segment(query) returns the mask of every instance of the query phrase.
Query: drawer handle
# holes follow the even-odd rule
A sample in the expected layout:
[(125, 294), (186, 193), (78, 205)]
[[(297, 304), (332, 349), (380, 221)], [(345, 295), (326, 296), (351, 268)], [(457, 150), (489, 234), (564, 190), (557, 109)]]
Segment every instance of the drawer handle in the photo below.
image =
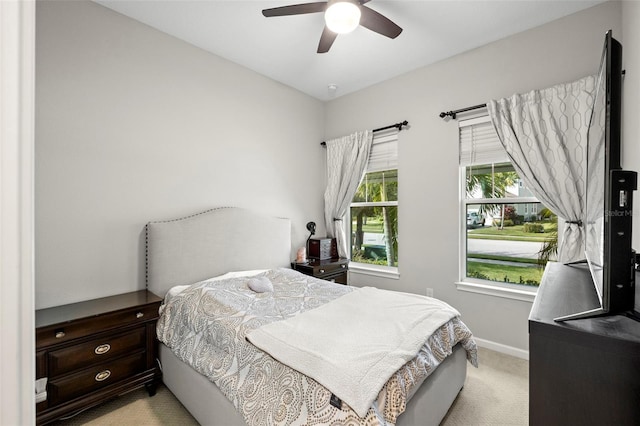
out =
[(143, 317), (144, 315), (144, 313), (143, 312), (140, 312), (136, 313), (136, 318), (138, 319)]
[(104, 344), (97, 346), (94, 351), (95, 353), (95, 354), (99, 355), (107, 353), (110, 349), (111, 348), (109, 344)]
[(98, 373), (95, 377), (95, 381), (101, 382), (109, 378), (111, 374), (110, 370), (105, 370), (103, 371)]
[(55, 332), (55, 338), (59, 338), (58, 339), (65, 337), (65, 332), (61, 330), (59, 330)]
[(320, 273), (324, 273), (326, 271), (324, 269), (320, 269), (319, 271)]

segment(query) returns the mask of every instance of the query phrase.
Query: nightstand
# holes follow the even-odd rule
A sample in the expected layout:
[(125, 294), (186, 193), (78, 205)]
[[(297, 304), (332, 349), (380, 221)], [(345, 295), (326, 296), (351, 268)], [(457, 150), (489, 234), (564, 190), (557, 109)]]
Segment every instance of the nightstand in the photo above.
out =
[(46, 393), (41, 395), (43, 401), (36, 403), (36, 424), (44, 424), (98, 404), (137, 387), (146, 386), (150, 396), (154, 395), (161, 376), (157, 363), (156, 324), (162, 299), (146, 290), (133, 292), (45, 309), (36, 310), (36, 379), (47, 378)]
[(306, 263), (292, 263), (292, 268), (307, 275), (341, 284), (348, 284), (347, 280), (349, 259), (343, 258), (335, 258), (333, 259), (311, 259)]

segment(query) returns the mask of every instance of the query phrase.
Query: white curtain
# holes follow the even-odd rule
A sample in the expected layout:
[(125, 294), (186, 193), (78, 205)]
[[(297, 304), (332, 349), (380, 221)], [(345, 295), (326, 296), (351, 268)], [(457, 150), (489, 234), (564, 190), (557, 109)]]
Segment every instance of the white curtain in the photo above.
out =
[(583, 225), (586, 221), (585, 215), (587, 139), (595, 99), (596, 77), (590, 76), (568, 84), (561, 84), (547, 89), (537, 90), (524, 94), (517, 94), (507, 98), (488, 102), (487, 107), (495, 129), (520, 178), (539, 200), (566, 222), (558, 252), (558, 261), (570, 262), (584, 259), (585, 230)]
[(327, 153), (327, 187), (324, 195), (325, 207), (325, 222), (328, 236), (336, 238), (338, 253), (340, 257), (348, 257), (346, 227), (344, 219), (360, 182), (365, 172), (373, 139), (373, 132), (368, 131), (358, 132), (351, 135), (326, 141)]

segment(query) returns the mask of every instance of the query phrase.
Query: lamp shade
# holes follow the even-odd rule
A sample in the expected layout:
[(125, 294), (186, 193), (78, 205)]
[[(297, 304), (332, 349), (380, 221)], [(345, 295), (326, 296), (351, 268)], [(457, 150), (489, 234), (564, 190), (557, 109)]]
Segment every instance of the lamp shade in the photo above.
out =
[(325, 22), (327, 27), (332, 31), (338, 34), (344, 34), (353, 31), (359, 24), (361, 15), (360, 8), (355, 4), (349, 1), (337, 1), (330, 5), (325, 12)]

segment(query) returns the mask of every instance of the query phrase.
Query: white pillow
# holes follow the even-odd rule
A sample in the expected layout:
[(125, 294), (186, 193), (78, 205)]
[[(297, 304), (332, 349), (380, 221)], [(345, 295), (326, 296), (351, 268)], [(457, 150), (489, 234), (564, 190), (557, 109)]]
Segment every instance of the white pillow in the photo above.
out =
[(247, 284), (250, 289), (256, 293), (271, 292), (273, 291), (273, 285), (269, 278), (263, 276), (261, 277), (255, 277), (248, 280)]

